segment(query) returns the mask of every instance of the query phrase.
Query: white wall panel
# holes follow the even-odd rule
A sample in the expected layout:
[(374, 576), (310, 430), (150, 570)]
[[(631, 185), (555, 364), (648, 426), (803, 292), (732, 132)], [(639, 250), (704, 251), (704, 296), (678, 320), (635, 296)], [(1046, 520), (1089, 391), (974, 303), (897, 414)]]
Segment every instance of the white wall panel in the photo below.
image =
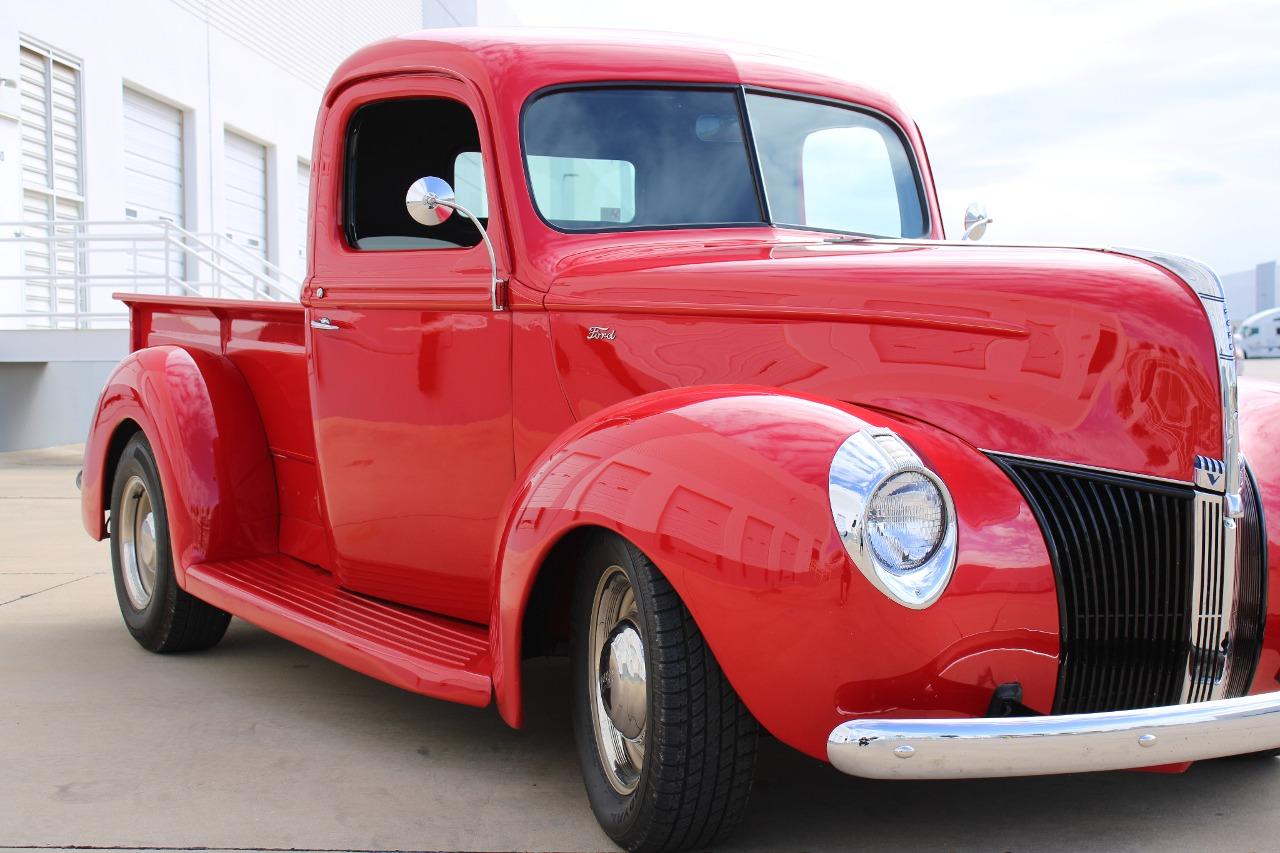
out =
[(176, 4), (205, 19), (209, 24), (314, 86), (322, 87), (342, 60), (357, 46), (395, 34), (417, 30), (422, 27), (422, 3), (418, 0), (279, 0), (272, 2), (251, 0), (174, 0)]

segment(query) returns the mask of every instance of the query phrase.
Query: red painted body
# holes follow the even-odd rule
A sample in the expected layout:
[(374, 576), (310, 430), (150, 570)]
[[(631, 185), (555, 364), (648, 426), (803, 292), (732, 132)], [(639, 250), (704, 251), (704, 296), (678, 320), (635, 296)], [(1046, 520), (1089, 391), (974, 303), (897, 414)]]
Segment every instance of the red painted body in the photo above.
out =
[[(505, 719), (519, 726), (522, 631), (529, 595), (552, 548), (574, 529), (595, 526), (625, 535), (662, 569), (690, 609), (738, 693), (775, 737), (820, 758), (831, 728), (851, 716), (982, 716), (998, 683), (1020, 681), (1028, 707), (1049, 711), (1058, 673), (1058, 607), (1052, 568), (1038, 525), (1017, 489), (980, 450), (1016, 453), (1188, 481), (1196, 454), (1221, 457), (1222, 421), (1212, 333), (1196, 297), (1181, 280), (1147, 262), (1092, 250), (962, 246), (944, 243), (926, 155), (915, 125), (887, 97), (778, 62), (692, 43), (656, 45), (643, 40), (590, 44), (569, 37), (421, 34), (382, 42), (356, 54), (335, 73), (316, 128), (309, 277), (299, 306), (131, 296), (134, 351), (108, 383), (86, 448), (84, 524), (101, 539), (115, 447), (135, 427), (152, 439), (167, 497), (180, 582), (193, 593), (364, 672), (429, 695), (483, 705), (491, 686)], [(537, 89), (569, 82), (631, 80), (752, 84), (837, 99), (877, 110), (900, 125), (921, 166), (934, 244), (827, 244), (820, 233), (764, 227), (566, 235), (549, 228), (533, 210), (518, 144), (520, 109)], [(507, 311), (491, 311), (484, 248), (360, 253), (347, 246), (340, 223), (344, 130), (354, 110), (371, 101), (402, 97), (453, 98), (475, 114), (487, 170), (491, 232), (502, 277), (510, 279)], [(957, 508), (959, 564), (946, 593), (930, 608), (913, 612), (880, 595), (850, 562), (832, 526), (826, 475), (837, 446), (864, 425), (891, 426), (948, 482)], [(1268, 511), (1280, 504), (1280, 467), (1270, 460), (1280, 391), (1251, 387), (1241, 402), (1244, 442)], [(1272, 690), (1280, 663), (1280, 563), (1272, 524), (1270, 624), (1254, 690)], [(615, 340), (588, 340), (588, 326), (614, 328)], [(305, 618), (280, 595), (307, 597)], [(339, 330), (311, 331), (321, 311)]]

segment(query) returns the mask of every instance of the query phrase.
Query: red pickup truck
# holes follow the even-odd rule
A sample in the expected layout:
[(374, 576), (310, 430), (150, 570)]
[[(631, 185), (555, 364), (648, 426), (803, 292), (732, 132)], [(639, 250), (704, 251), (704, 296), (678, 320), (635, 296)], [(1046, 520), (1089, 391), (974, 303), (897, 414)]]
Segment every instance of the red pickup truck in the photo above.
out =
[(156, 653), (209, 648), (234, 614), (354, 669), (421, 694), (483, 707), (493, 699), (510, 725), (521, 725), (521, 659), (566, 652), (572, 658), (574, 723), (588, 798), (605, 831), (631, 851), (708, 846), (743, 818), (760, 730), (847, 773), (886, 779), (1002, 776), (1171, 765), (1280, 747), (1280, 553), (1269, 517), (1280, 508), (1280, 389), (1238, 381), (1220, 282), (1202, 263), (1150, 251), (947, 242), (920, 130), (890, 98), (778, 59), (699, 43), (635, 37), (428, 31), (364, 48), (337, 70), (324, 98), (315, 135), (309, 274), (299, 305), (131, 295), (132, 349), (106, 384), (88, 440), (83, 477), (83, 519), (91, 536), (110, 539), (119, 603), (131, 635)]

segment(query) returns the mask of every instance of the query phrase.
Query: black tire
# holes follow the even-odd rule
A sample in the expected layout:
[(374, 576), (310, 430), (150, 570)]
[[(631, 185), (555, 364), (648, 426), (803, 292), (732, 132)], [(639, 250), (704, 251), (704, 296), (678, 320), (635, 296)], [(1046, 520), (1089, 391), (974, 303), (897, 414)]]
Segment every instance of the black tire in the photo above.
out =
[[(671, 851), (706, 847), (726, 837), (743, 819), (754, 775), (759, 727), (727, 680), (686, 607), (661, 573), (638, 549), (619, 537), (602, 534), (585, 546), (575, 584), (572, 628), (573, 724), (584, 781), (590, 804), (602, 828), (617, 844), (629, 851)], [(631, 616), (625, 623), (638, 626), (643, 644), (645, 708), (642, 739), (644, 755), (629, 792), (621, 793), (606, 771), (593, 715), (600, 663), (591, 659), (593, 606), (607, 572), (616, 581), (620, 568), (634, 592)]]
[[(117, 464), (112, 486), (110, 536), (113, 571), (118, 601), (127, 629), (140, 645), (153, 652), (168, 653), (203, 650), (215, 645), (224, 635), (230, 619), (229, 614), (190, 595), (178, 587), (173, 568), (173, 555), (163, 492), (153, 452), (144, 435), (139, 432), (126, 445)], [(152, 556), (148, 563), (154, 565), (154, 580), (140, 594), (137, 580), (126, 581), (126, 553), (132, 546), (125, 541), (130, 535), (120, 528), (131, 513), (124, 511), (127, 486), (131, 495), (143, 488), (153, 518), (149, 527)], [(134, 595), (147, 598), (140, 605), (131, 598), (126, 583), (134, 584)], [(139, 533), (132, 534), (136, 542)]]

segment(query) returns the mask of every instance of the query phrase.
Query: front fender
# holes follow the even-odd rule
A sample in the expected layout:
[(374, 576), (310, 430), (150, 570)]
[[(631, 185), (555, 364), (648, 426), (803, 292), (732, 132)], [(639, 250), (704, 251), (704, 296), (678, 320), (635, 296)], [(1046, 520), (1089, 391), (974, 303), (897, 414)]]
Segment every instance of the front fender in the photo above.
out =
[[(1021, 681), (1027, 706), (1049, 710), (1057, 677), (1058, 611), (1052, 568), (1037, 523), (1015, 487), (991, 461), (957, 438), (912, 420), (772, 389), (731, 386), (657, 392), (610, 408), (575, 426), (541, 457), (515, 497), (502, 539), (491, 633), (495, 690), (500, 711), (510, 724), (520, 725), (521, 621), (538, 569), (557, 540), (584, 524), (611, 530), (633, 542), (662, 570), (695, 618), (728, 678), (758, 720), (780, 740), (821, 759), (832, 728), (855, 715), (978, 716), (985, 714), (997, 684)], [(828, 470), (836, 449), (849, 435), (867, 426), (889, 427), (905, 438), (951, 488), (957, 512), (959, 563), (946, 593), (926, 610), (911, 610), (886, 599), (850, 561), (834, 529), (828, 497)]]
[(1267, 615), (1262, 648), (1250, 693), (1272, 692), (1279, 688), (1280, 670), (1280, 461), (1276, 452), (1280, 447), (1280, 384), (1241, 377), (1239, 384), (1239, 422), (1241, 433), (1241, 448), (1254, 478), (1262, 508), (1267, 561), (1266, 583), (1267, 599)]
[(185, 583), (185, 567), (199, 563), (277, 551), (278, 508), (274, 472), (262, 424), (251, 391), (238, 370), (224, 356), (172, 346), (156, 346), (127, 355), (107, 380), (87, 439), (81, 500), (84, 526), (95, 539), (105, 536), (104, 513), (109, 507), (109, 454), (114, 436), (131, 421), (143, 430), (155, 454), (168, 512), (178, 583)]

